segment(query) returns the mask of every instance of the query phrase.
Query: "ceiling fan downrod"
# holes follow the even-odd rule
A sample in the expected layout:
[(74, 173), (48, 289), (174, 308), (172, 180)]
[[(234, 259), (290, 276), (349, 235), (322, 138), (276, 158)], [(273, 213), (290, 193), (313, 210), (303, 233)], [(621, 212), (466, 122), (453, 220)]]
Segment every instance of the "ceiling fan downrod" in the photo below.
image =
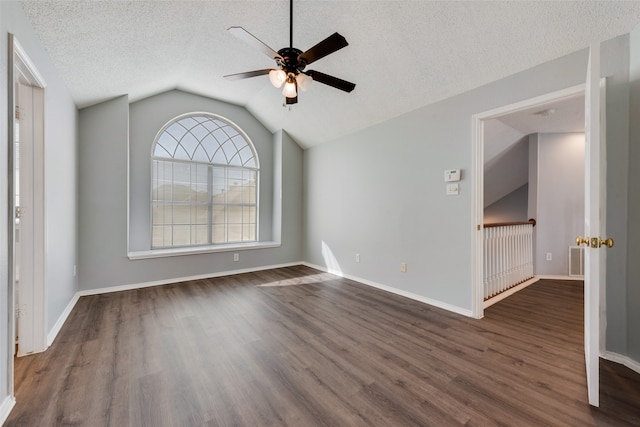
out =
[(290, 45), (290, 49), (293, 49), (293, 0), (290, 0)]

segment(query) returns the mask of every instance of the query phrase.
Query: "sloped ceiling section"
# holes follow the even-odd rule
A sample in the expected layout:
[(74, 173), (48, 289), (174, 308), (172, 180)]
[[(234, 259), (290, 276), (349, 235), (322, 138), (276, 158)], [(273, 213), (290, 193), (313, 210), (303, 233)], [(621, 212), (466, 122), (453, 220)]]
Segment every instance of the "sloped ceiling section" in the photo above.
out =
[(304, 147), (309, 147), (347, 134), (583, 48), (594, 40), (605, 40), (630, 31), (640, 20), (640, 1), (323, 1), (294, 1), (294, 46), (304, 51), (336, 31), (348, 40), (349, 46), (313, 64), (311, 68), (357, 83), (356, 91), (347, 94), (316, 82), (291, 110), (283, 107), (284, 97), (263, 76), (239, 81), (224, 80), (222, 75), (272, 67), (273, 61), (229, 34), (226, 29), (231, 26), (242, 26), (275, 50), (289, 45), (289, 2), (285, 0), (237, 1), (38, 1), (22, 1), (24, 10), (67, 84), (78, 106), (82, 108), (127, 93), (133, 101), (173, 88), (179, 88), (244, 106), (273, 131), (284, 129)]
[(585, 122), (585, 99), (583, 94), (508, 113), (484, 122), (484, 204), (485, 208), (518, 189), (528, 182), (529, 176), (529, 140), (528, 135), (538, 133), (575, 133), (584, 132)]

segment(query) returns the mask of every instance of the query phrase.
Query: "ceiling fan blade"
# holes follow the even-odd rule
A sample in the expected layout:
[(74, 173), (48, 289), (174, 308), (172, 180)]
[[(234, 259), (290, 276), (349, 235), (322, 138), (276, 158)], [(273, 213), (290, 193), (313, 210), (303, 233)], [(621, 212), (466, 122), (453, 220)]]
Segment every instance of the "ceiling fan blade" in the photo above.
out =
[(278, 59), (283, 60), (282, 56), (263, 42), (254, 36), (242, 27), (231, 27), (227, 30), (236, 37), (248, 44), (259, 50), (272, 59)]
[(298, 56), (298, 65), (308, 65), (344, 47), (348, 46), (348, 43), (345, 38), (336, 32)]
[(322, 83), (347, 92), (353, 91), (356, 85), (353, 83), (313, 70), (303, 72), (312, 77), (314, 81)]
[(228, 75), (222, 76), (230, 80), (236, 80), (249, 78), (263, 75), (267, 75), (273, 69), (260, 69), (262, 70), (258, 70), (252, 71), (239, 73)]

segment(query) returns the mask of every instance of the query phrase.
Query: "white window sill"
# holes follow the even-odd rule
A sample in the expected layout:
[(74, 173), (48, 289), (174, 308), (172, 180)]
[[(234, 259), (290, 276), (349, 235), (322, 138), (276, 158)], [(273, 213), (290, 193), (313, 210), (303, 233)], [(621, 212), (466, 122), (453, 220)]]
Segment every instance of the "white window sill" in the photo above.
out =
[(259, 249), (280, 247), (282, 243), (271, 241), (261, 242), (241, 243), (224, 245), (187, 247), (161, 249), (157, 249), (142, 251), (132, 251), (128, 252), (128, 258), (131, 260), (158, 258), (200, 254), (222, 252), (228, 252), (255, 249)]

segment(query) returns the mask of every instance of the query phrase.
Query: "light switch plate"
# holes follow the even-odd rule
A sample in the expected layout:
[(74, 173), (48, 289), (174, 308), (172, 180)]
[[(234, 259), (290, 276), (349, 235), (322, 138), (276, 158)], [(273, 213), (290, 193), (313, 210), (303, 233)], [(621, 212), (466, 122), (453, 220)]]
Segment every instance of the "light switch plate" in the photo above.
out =
[(444, 173), (444, 178), (445, 182), (455, 182), (460, 181), (460, 169), (456, 169), (452, 170), (446, 170)]
[(458, 183), (455, 183), (451, 184), (447, 184), (446, 189), (446, 194), (449, 195), (459, 195), (459, 185)]

